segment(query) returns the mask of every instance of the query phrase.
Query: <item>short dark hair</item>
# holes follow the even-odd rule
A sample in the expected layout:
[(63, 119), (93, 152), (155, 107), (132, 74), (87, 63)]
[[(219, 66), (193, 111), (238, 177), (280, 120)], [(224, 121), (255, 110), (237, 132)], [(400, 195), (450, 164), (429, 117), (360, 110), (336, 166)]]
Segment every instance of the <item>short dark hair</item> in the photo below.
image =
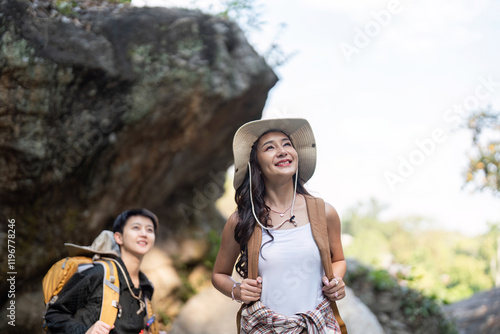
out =
[(128, 219), (133, 216), (142, 216), (148, 218), (153, 222), (155, 235), (158, 230), (158, 219), (156, 215), (150, 211), (146, 209), (132, 209), (123, 212), (119, 215), (118, 215), (113, 224), (113, 232), (117, 232), (122, 233), (125, 225)]

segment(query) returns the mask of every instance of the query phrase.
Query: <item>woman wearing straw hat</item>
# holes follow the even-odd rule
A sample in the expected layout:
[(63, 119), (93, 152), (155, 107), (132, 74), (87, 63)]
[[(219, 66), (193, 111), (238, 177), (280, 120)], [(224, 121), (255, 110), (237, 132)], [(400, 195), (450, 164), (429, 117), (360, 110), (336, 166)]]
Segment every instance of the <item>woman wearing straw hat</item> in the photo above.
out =
[[(233, 142), (233, 149), (235, 164), (234, 186), (236, 190), (237, 211), (229, 218), (223, 231), (220, 249), (215, 264), (212, 279), (213, 285), (226, 296), (243, 303), (238, 331), (245, 333), (340, 333), (339, 324), (334, 317), (331, 305), (345, 296), (345, 285), (342, 278), (347, 270), (340, 238), (340, 219), (334, 208), (330, 205), (312, 198), (303, 186), (314, 173), (316, 161), (316, 147), (313, 132), (308, 122), (303, 119), (274, 119), (248, 122), (236, 132)], [(235, 282), (231, 276), (234, 267), (243, 279), (241, 283)], [(322, 203), (315, 214), (311, 203)], [(315, 223), (322, 220), (327, 223)]]

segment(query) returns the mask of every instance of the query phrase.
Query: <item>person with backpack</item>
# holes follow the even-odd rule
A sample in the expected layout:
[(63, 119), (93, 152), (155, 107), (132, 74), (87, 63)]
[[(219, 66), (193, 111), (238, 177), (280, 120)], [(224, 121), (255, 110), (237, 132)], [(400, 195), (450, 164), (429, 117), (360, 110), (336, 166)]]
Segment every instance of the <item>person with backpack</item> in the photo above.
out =
[[(153, 286), (140, 269), (142, 259), (154, 246), (156, 233), (158, 229), (158, 220), (155, 214), (145, 209), (133, 209), (121, 213), (115, 220), (113, 226), (113, 232), (114, 241), (119, 247), (120, 255), (113, 260), (116, 265), (117, 273), (111, 273), (111, 277), (119, 277), (119, 301), (112, 304), (117, 308), (116, 319), (110, 323), (99, 320), (106, 301), (103, 291), (104, 279), (106, 270), (100, 265), (93, 265), (88, 269), (77, 272), (70, 278), (53, 302), (49, 303), (45, 318), (46, 327), (50, 333), (93, 334), (140, 334), (148, 333), (151, 324), (155, 319), (153, 315), (149, 320), (147, 308), (151, 306), (150, 301), (153, 294)], [(100, 252), (108, 255), (113, 252)]]
[[(270, 119), (250, 122), (239, 128), (233, 139), (235, 200), (238, 209), (230, 216), (223, 230), (220, 247), (213, 270), (212, 279), (213, 286), (225, 295), (242, 304), (237, 320), (238, 333), (346, 333), (345, 325), (338, 314), (335, 302), (345, 297), (345, 285), (343, 279), (346, 267), (341, 241), (341, 226), (338, 214), (332, 206), (310, 195), (304, 186), (314, 173), (316, 162), (316, 145), (311, 127), (306, 119)], [(236, 282), (232, 277), (233, 267), (242, 278), (242, 282)]]

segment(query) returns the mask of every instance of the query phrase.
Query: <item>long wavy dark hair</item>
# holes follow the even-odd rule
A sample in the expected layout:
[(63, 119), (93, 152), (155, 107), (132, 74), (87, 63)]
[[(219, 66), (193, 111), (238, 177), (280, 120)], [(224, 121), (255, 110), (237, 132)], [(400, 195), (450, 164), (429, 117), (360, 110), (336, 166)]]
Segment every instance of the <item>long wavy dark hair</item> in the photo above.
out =
[[(240, 255), (235, 267), (238, 274), (244, 278), (248, 278), (248, 254), (247, 245), (257, 223), (253, 215), (251, 206), (250, 197), (249, 171), (247, 171), (243, 182), (236, 191), (235, 196), (235, 201), (237, 205), (238, 219), (239, 220), (235, 228), (234, 237), (236, 241), (240, 244)], [(262, 224), (267, 227), (268, 225), (270, 208), (265, 203), (266, 190), (263, 175), (260, 173), (261, 169), (257, 159), (257, 150), (256, 145), (262, 136), (272, 132), (282, 132), (289, 138), (293, 145), (290, 137), (282, 131), (273, 129), (267, 131), (258, 138), (253, 145), (250, 154), (250, 159), (252, 183), (252, 190), (254, 206), (256, 214)], [(300, 170), (299, 172), (299, 178), (296, 191), (298, 194), (309, 195), (308, 191), (305, 189), (303, 180), (300, 177)], [(292, 181), (295, 182), (295, 174)], [(271, 234), (271, 242), (274, 239)], [(266, 231), (270, 236), (270, 233)]]

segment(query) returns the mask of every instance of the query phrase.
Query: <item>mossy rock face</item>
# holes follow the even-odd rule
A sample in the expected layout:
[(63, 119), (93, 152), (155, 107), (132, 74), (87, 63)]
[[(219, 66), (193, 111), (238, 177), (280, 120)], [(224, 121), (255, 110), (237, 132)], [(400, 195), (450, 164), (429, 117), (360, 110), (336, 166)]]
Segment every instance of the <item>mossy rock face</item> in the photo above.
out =
[[(132, 207), (147, 207), (158, 214), (161, 226), (157, 246), (166, 249), (169, 240), (181, 237), (202, 237), (212, 228), (220, 228), (223, 222), (213, 204), (222, 191), (223, 182), (209, 175), (218, 175), (229, 167), (232, 159), (231, 144), (234, 133), (241, 124), (260, 117), (269, 91), (277, 81), (275, 74), (247, 42), (239, 28), (234, 23), (196, 11), (155, 8), (131, 8), (114, 1), (108, 5), (95, 1), (66, 1), (75, 15), (57, 9), (57, 1), (0, 0), (0, 126), (0, 219), (16, 219), (16, 265), (18, 294), (29, 286), (41, 286), (42, 275), (55, 260), (65, 255), (64, 242), (89, 245), (102, 228), (109, 228), (117, 214)], [(39, 327), (38, 316), (35, 328), (21, 318), (17, 323), (27, 332)], [(2, 275), (0, 286), (1, 303), (6, 302), (6, 281)], [(6, 268), (6, 257), (2, 257), (0, 266)], [(91, 3), (95, 8), (84, 8), (84, 3)], [(8, 233), (3, 223), (0, 233)], [(22, 318), (22, 304), (17, 315)]]

